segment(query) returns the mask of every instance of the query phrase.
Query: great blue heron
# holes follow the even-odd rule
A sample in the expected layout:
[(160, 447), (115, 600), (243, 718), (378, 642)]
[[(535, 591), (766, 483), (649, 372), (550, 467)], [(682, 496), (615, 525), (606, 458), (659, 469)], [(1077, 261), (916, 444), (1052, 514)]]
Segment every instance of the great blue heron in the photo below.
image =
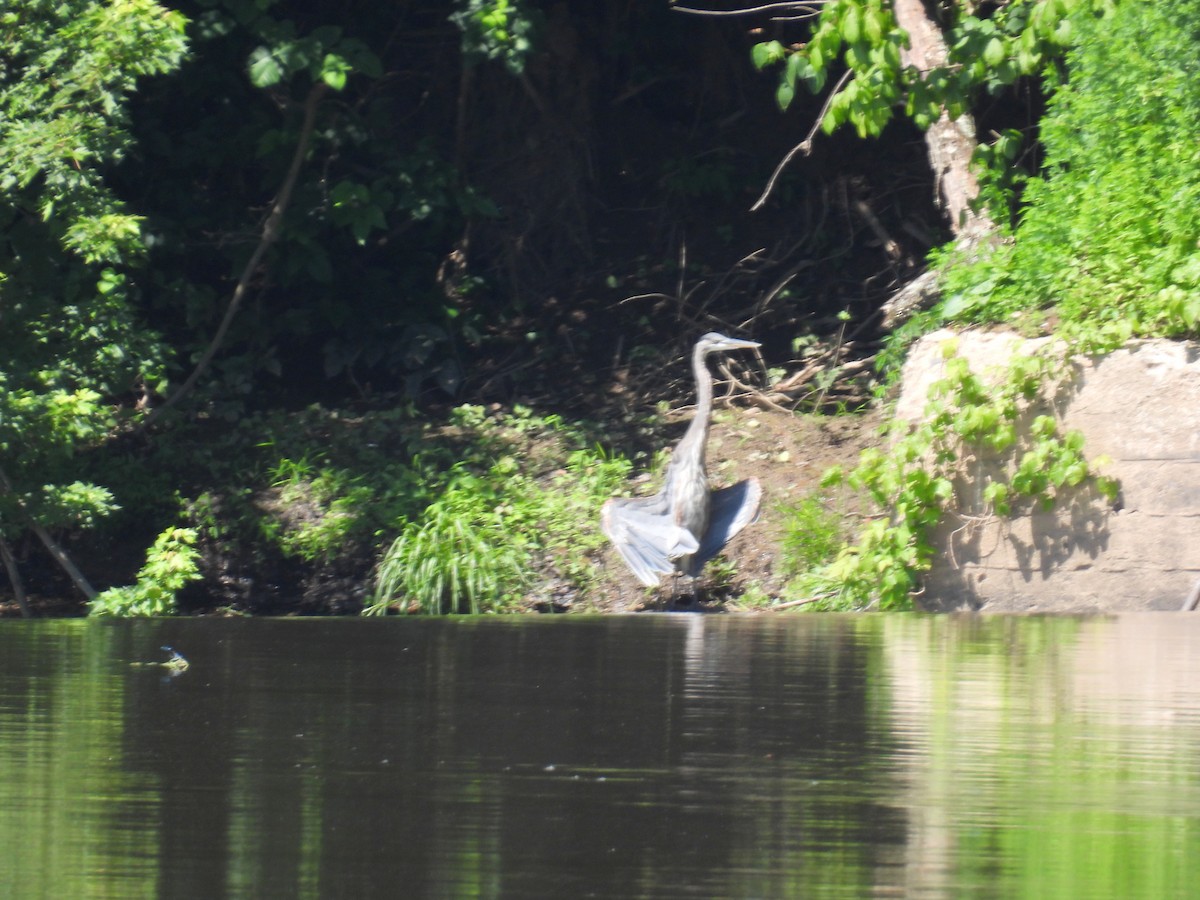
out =
[(706, 470), (706, 448), (713, 398), (713, 381), (705, 360), (714, 352), (760, 347), (757, 342), (732, 338), (716, 333), (707, 333), (695, 344), (692, 359), (697, 395), (695, 416), (671, 456), (662, 489), (654, 497), (611, 499), (602, 508), (601, 529), (612, 542), (636, 577), (646, 586), (658, 586), (661, 575), (677, 572), (693, 577), (699, 574), (703, 566), (757, 515), (761, 497), (761, 484), (753, 478), (710, 492)]

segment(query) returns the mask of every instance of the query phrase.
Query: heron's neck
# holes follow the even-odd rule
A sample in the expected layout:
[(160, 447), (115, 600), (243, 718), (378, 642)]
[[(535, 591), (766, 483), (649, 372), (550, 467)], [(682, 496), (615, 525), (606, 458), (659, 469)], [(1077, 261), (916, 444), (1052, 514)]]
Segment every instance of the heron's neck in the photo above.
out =
[(706, 452), (706, 441), (710, 420), (713, 401), (713, 380), (706, 363), (706, 356), (698, 347), (693, 356), (693, 367), (696, 390), (696, 408), (694, 416), (681, 443), (686, 443), (688, 447), (697, 446), (699, 459), (703, 462)]

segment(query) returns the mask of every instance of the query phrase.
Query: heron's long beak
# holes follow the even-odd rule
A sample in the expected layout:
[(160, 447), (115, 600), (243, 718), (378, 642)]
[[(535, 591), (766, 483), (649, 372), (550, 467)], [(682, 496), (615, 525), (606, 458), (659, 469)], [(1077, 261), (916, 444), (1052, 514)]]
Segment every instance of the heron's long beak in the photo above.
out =
[(735, 349), (752, 349), (762, 347), (759, 342), (741, 339), (731, 338), (727, 337), (722, 348), (726, 350)]

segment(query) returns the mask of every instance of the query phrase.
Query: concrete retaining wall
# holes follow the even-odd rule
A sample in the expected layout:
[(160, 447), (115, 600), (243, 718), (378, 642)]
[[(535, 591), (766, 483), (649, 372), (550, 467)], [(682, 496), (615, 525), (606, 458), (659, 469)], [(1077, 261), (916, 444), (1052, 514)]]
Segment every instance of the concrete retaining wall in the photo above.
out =
[[(938, 557), (920, 602), (936, 610), (1051, 611), (1087, 612), (1144, 609), (1178, 609), (1200, 575), (1200, 348), (1194, 342), (1142, 341), (1105, 356), (1063, 361), (1069, 374), (1050, 405), (1062, 428), (1082, 431), (1088, 459), (1105, 456), (1111, 460), (1101, 471), (1120, 480), (1122, 494), (1114, 505), (1090, 489), (1077, 490), (1050, 512), (1028, 512), (1010, 519), (988, 517), (979, 496), (987, 474), (1006, 463), (983, 456), (971, 461), (959, 492), (969, 499), (944, 522), (937, 535)], [(1029, 352), (1046, 341), (1027, 341), (1010, 334), (941, 332), (927, 336), (914, 348), (905, 367), (897, 415), (914, 422), (923, 412), (929, 386), (941, 376), (944, 341), (954, 337), (960, 353), (981, 376), (1006, 364), (1013, 354)], [(1028, 419), (1046, 409), (1030, 410)]]

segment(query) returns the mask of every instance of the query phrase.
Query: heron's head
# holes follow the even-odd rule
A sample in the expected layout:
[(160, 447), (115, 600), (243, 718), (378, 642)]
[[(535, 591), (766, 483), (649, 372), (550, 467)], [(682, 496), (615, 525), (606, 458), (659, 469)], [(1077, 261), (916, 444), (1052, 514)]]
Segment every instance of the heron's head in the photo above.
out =
[(711, 332), (701, 337), (696, 346), (696, 350), (701, 354), (742, 349), (751, 349), (761, 347), (760, 343), (753, 341), (728, 337), (719, 333)]

